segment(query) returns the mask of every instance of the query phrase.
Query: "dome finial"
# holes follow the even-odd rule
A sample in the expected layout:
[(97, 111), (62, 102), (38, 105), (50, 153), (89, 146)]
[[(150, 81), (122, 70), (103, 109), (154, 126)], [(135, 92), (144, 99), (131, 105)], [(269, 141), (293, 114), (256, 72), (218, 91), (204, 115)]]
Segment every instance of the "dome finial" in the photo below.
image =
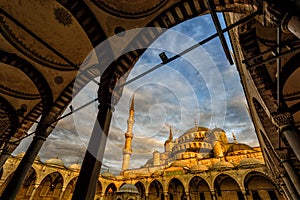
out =
[(233, 130), (232, 132), (232, 136), (235, 144), (239, 143), (237, 141), (237, 139), (235, 135)]
[(197, 122), (196, 117), (194, 117), (194, 124), (196, 131), (198, 126)]

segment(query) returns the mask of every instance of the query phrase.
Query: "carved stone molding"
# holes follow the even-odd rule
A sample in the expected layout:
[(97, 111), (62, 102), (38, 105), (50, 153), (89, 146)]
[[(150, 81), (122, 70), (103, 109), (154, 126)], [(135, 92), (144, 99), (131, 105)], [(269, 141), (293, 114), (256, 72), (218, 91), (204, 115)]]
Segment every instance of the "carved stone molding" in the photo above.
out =
[(281, 131), (284, 128), (291, 126), (294, 124), (293, 115), (292, 117), (291, 113), (287, 112), (285, 113), (275, 114), (277, 115), (273, 116), (273, 122)]

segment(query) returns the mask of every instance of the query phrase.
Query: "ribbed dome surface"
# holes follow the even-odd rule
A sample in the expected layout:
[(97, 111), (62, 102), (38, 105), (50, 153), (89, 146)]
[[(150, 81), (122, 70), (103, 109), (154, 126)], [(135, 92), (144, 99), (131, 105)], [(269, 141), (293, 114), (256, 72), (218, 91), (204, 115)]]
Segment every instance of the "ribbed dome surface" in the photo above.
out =
[(225, 161), (220, 161), (216, 163), (215, 163), (213, 167), (211, 168), (214, 169), (221, 169), (234, 168), (234, 165), (232, 163)]
[(125, 185), (121, 186), (120, 191), (119, 189), (118, 193), (130, 193), (139, 194), (139, 192), (136, 186), (132, 184), (123, 184)]
[(263, 165), (263, 164), (260, 160), (253, 158), (246, 158), (244, 159), (240, 162), (239, 167), (244, 167), (256, 165)]
[(45, 160), (45, 164), (52, 165), (60, 166), (64, 166), (64, 163), (61, 159), (57, 158), (53, 158), (51, 159), (50, 159), (46, 161)]

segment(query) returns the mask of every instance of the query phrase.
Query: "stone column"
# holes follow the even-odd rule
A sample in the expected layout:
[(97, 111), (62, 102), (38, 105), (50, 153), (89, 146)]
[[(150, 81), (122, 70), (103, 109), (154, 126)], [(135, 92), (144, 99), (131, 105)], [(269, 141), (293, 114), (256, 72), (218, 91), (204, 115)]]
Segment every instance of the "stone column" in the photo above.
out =
[(145, 200), (149, 200), (149, 193), (147, 191), (145, 194)]
[(290, 180), (289, 180), (284, 174), (280, 176), (282, 177), (284, 183), (285, 183), (287, 189), (289, 193), (287, 195), (288, 198), (291, 198), (291, 200), (298, 200), (299, 198), (299, 196), (297, 192), (293, 186)]
[(300, 18), (297, 16), (292, 16), (288, 14), (287, 13), (282, 21), (282, 30), (285, 32), (290, 32), (292, 33), (299, 38), (300, 38)]
[(190, 196), (189, 192), (185, 192), (187, 200), (190, 200), (191, 199)]
[(31, 195), (29, 200), (35, 200), (33, 199), (36, 191), (38, 187), (38, 185), (34, 185), (34, 188)]
[(211, 191), (212, 200), (217, 200), (215, 191)]
[(298, 193), (299, 196), (300, 194), (300, 181), (299, 177), (297, 173), (292, 166), (287, 160), (281, 160), (281, 162), (288, 175), (290, 178), (290, 179)]
[(88, 146), (82, 165), (75, 189), (71, 200), (93, 200), (95, 195), (96, 186), (101, 168), (107, 138), (112, 115), (111, 105), (106, 103), (101, 103), (98, 107), (99, 111), (97, 117)]
[(290, 113), (282, 113), (284, 114), (279, 114), (273, 117), (273, 122), (279, 129), (280, 134), (284, 141), (285, 139), (294, 152), (298, 160), (300, 161), (300, 136), (294, 129), (293, 122), (293, 118)]
[(245, 200), (247, 200), (248, 199), (246, 190), (242, 189), (244, 190), (241, 190), (242, 193)]
[(11, 179), (5, 189), (0, 198), (0, 200), (14, 200), (16, 197), (31, 167), (43, 144), (46, 139), (46, 137), (44, 136), (46, 132), (46, 128), (44, 127), (37, 127), (36, 136), (34, 136), (33, 140), (27, 150), (25, 154), (17, 168), (14, 173)]
[(168, 196), (168, 192), (166, 190), (164, 193), (164, 200), (168, 200), (169, 199)]
[(65, 190), (64, 186), (63, 188), (62, 186), (61, 193), (59, 199), (60, 200), (62, 200)]

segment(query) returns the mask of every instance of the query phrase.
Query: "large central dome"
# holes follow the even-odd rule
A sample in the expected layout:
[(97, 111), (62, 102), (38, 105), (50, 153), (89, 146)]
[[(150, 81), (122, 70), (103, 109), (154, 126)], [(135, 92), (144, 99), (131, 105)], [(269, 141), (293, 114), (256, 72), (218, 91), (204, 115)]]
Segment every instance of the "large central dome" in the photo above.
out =
[(211, 151), (212, 147), (210, 143), (205, 141), (207, 134), (210, 130), (211, 129), (204, 127), (200, 126), (196, 126), (187, 130), (183, 135), (178, 138), (178, 142), (173, 146), (172, 152), (175, 156), (176, 159), (198, 158), (201, 158), (208, 154), (207, 153)]

